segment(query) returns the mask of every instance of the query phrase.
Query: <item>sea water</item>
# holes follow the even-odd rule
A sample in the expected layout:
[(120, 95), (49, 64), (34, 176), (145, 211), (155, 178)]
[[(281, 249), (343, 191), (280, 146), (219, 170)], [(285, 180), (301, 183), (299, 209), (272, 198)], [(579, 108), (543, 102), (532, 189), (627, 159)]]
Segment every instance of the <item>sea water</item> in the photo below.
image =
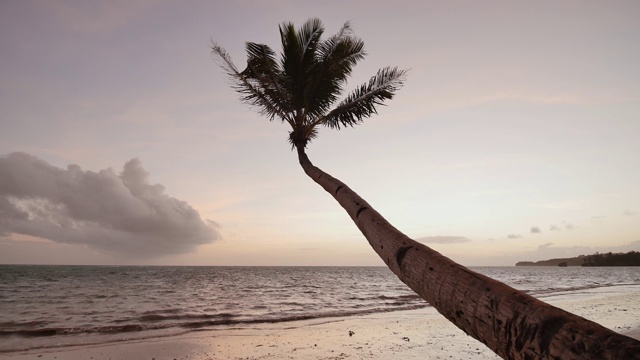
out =
[[(0, 265), (0, 352), (82, 344), (94, 344), (133, 339), (165, 336), (200, 330), (247, 327), (309, 319), (318, 319), (422, 308), (429, 306), (385, 267), (157, 267), (135, 266), (48, 266)], [(540, 298), (615, 289), (621, 285), (640, 285), (640, 267), (583, 268), (579, 267), (480, 267), (472, 269)]]

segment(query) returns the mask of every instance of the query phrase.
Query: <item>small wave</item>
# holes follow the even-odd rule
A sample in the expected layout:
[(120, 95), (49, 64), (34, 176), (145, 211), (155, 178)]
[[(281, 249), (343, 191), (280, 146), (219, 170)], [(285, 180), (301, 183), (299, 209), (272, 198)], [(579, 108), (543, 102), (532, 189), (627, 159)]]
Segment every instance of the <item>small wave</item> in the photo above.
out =
[(591, 284), (571, 287), (561, 288), (553, 288), (533, 290), (525, 290), (525, 292), (533, 296), (547, 295), (554, 294), (558, 294), (576, 291), (587, 290), (599, 288), (604, 288), (620, 286), (638, 285), (631, 283), (626, 284), (624, 283), (614, 284), (610, 283), (606, 284), (599, 284), (595, 283)]
[[(69, 328), (57, 327), (33, 329), (0, 330), (0, 338), (13, 336), (24, 337), (46, 337), (85, 334), (111, 334), (143, 331), (148, 330), (159, 330), (179, 327), (194, 330), (219, 326), (232, 326), (258, 324), (269, 324), (316, 319), (335, 317), (359, 316), (371, 314), (424, 308), (430, 305), (424, 303), (391, 307), (375, 308), (340, 311), (294, 314), (283, 316), (278, 316), (247, 318), (242, 319), (230, 314), (202, 315), (186, 315), (173, 317), (149, 314), (139, 317), (140, 323), (131, 323), (120, 325), (92, 327), (77, 327)], [(185, 320), (187, 321), (169, 322), (165, 320)]]
[(52, 336), (56, 335), (64, 329), (58, 328), (42, 328), (42, 329), (6, 330), (0, 330), (0, 337), (16, 336), (27, 337), (39, 337)]
[(173, 315), (150, 314), (142, 315), (136, 319), (143, 322), (153, 322), (173, 320), (183, 320), (200, 319), (204, 320), (217, 319), (229, 319), (235, 317), (235, 315), (227, 313), (222, 313), (218, 314), (195, 314)]
[(382, 300), (409, 300), (420, 299), (420, 296), (416, 294), (409, 294), (405, 295), (393, 296), (382, 295), (378, 296), (377, 299)]
[(395, 301), (402, 300), (406, 301), (415, 300), (421, 299), (419, 295), (415, 294), (408, 294), (404, 295), (391, 296), (387, 295), (381, 295), (369, 297), (359, 297), (355, 296), (348, 298), (348, 300), (357, 301), (361, 301), (384, 300), (391, 300)]
[(155, 328), (150, 326), (144, 326), (140, 324), (125, 324), (127, 325), (115, 326), (87, 327), (64, 328), (62, 327), (44, 328), (36, 329), (4, 330), (0, 330), (0, 337), (18, 336), (23, 337), (47, 337), (61, 335), (65, 335), (99, 333), (107, 334), (110, 333), (121, 333), (139, 331)]
[(280, 305), (281, 305), (297, 307), (303, 306), (307, 305), (304, 303), (302, 303), (291, 301), (287, 302), (281, 302), (277, 304)]
[(41, 327), (48, 324), (47, 322), (34, 320), (35, 321), (30, 321), (22, 322), (16, 321), (0, 322), (0, 329), (12, 327), (24, 328), (28, 328)]
[[(309, 320), (336, 317), (360, 316), (378, 313), (382, 313), (407, 310), (412, 310), (424, 308), (430, 306), (426, 303), (422, 304), (418, 304), (395, 307), (374, 308), (363, 310), (340, 311), (291, 315), (279, 317), (267, 318), (260, 318), (240, 320), (226, 322), (222, 325), (238, 325), (261, 324), (269, 323), (270, 324), (297, 321)], [(184, 324), (181, 326), (195, 329), (205, 327), (221, 325), (221, 322), (217, 321), (211, 322), (203, 322)]]
[(179, 308), (167, 308), (169, 309), (152, 310), (143, 312), (142, 314), (145, 315), (149, 314), (166, 313), (172, 314), (179, 313), (183, 311), (183, 309)]

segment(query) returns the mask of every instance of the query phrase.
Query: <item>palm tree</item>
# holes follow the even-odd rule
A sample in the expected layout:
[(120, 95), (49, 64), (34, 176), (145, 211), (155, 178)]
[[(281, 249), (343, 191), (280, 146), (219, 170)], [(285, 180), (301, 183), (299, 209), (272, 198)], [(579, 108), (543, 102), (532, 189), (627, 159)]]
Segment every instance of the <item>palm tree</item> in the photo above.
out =
[(312, 18), (297, 30), (292, 23), (284, 23), (279, 26), (282, 46), (280, 58), (268, 45), (246, 42), (247, 66), (242, 72), (238, 70), (225, 50), (216, 43), (212, 43), (212, 52), (232, 81), (243, 102), (255, 107), (271, 120), (278, 119), (290, 125), (289, 142), (297, 151), (299, 162), (306, 174), (333, 196), (346, 211), (383, 261), (401, 280), (463, 331), (481, 342), (505, 359), (635, 359), (640, 358), (640, 342), (616, 333), (597, 324), (547, 304), (500, 282), (472, 271), (424, 245), (409, 238), (390, 224), (369, 204), (345, 184), (312, 164), (305, 151), (310, 141), (316, 137), (319, 125), (337, 129), (358, 124), (376, 112), (376, 108), (392, 98), (405, 79), (406, 71), (391, 66), (381, 69), (366, 83), (355, 89), (340, 101), (339, 97), (354, 66), (365, 57), (364, 43), (352, 33), (348, 22), (335, 34), (323, 40), (324, 28), (320, 20)]

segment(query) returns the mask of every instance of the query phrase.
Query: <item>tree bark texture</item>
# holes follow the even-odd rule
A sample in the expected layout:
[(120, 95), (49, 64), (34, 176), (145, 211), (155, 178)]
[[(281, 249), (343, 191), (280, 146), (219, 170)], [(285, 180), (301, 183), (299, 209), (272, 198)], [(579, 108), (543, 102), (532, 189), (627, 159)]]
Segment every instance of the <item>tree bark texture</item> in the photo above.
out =
[(550, 305), (498, 281), (470, 270), (422, 244), (411, 239), (395, 228), (365, 201), (346, 185), (313, 165), (305, 153), (303, 146), (297, 146), (299, 163), (307, 175), (331, 194), (346, 211), (374, 249), (392, 271), (408, 286), (464, 332), (483, 343), (504, 359), (640, 359), (640, 341), (617, 333), (598, 324)]

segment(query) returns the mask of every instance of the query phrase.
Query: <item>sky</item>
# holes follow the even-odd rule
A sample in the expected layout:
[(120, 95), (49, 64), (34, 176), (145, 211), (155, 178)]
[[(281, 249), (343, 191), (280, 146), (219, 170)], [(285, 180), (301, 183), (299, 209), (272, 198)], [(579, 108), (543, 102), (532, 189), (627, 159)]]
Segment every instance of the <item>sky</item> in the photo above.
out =
[(247, 64), (243, 45), (249, 40), (280, 49), (278, 25), (287, 20), (299, 25), (311, 17), (321, 18), (330, 36), (349, 20), (356, 35), (364, 40), (368, 56), (356, 67), (347, 89), (354, 89), (386, 65), (409, 69), (406, 83), (394, 99), (359, 126), (338, 131), (324, 128), (306, 151), (314, 164), (349, 185), (405, 234), (468, 266), (513, 265), (520, 260), (538, 260), (599, 252), (640, 250), (640, 5), (638, 1), (304, 1), (54, 1), (6, 0), (0, 6), (0, 264), (282, 265), (384, 265), (337, 202), (303, 173), (287, 141), (287, 124), (271, 122), (240, 101), (224, 73), (209, 53), (212, 40), (227, 49), (240, 69)]

